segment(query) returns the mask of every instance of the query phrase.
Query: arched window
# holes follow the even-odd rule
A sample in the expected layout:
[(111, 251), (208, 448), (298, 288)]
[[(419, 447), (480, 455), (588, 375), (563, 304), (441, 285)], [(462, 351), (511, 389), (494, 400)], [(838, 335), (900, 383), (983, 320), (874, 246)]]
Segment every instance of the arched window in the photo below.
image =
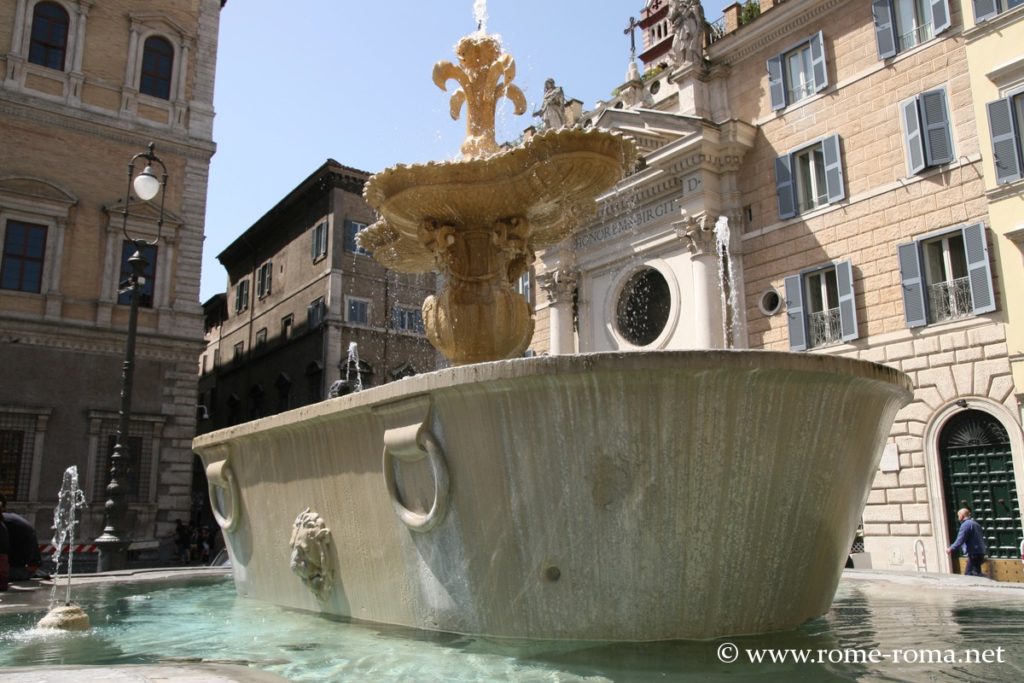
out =
[(167, 100), (170, 99), (174, 54), (173, 45), (166, 39), (159, 36), (151, 36), (145, 40), (143, 51), (142, 66), (139, 87), (140, 93)]
[(40, 2), (34, 7), (33, 15), (29, 55), (29, 62), (60, 71), (64, 71), (70, 20), (68, 13), (59, 4), (52, 2)]

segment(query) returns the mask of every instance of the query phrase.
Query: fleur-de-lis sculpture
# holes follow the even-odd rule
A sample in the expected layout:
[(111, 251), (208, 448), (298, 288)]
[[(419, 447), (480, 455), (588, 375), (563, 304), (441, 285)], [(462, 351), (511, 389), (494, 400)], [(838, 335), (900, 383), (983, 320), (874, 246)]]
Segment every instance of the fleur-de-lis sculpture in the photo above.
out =
[(461, 66), (445, 61), (436, 63), (433, 70), (433, 81), (440, 89), (447, 91), (446, 82), (454, 79), (461, 87), (453, 92), (450, 102), (451, 119), (458, 120), (464, 102), (467, 109), (467, 135), (460, 149), (464, 158), (487, 157), (500, 151), (495, 138), (495, 109), (500, 98), (507, 97), (513, 104), (515, 114), (523, 114), (528, 106), (520, 88), (511, 83), (515, 75), (515, 63), (510, 54), (502, 53), (498, 39), (487, 35), (475, 34), (461, 39), (455, 49)]

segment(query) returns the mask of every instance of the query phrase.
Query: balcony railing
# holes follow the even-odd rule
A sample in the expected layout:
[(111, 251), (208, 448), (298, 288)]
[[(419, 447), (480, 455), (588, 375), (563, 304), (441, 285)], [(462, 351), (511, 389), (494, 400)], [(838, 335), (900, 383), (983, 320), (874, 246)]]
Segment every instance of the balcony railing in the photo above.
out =
[(939, 322), (959, 319), (971, 315), (972, 311), (972, 297), (968, 276), (951, 280), (928, 285), (930, 321)]
[(803, 83), (805, 84), (798, 85), (788, 90), (788, 103), (794, 103), (813, 95), (813, 84), (809, 83)]
[(708, 22), (707, 25), (706, 41), (708, 45), (712, 44), (722, 38), (725, 34), (725, 17), (723, 16), (712, 22)]
[(920, 44), (929, 40), (933, 37), (933, 26), (930, 22), (917, 27), (909, 31), (898, 36), (898, 42), (900, 51), (906, 51)]
[(809, 339), (809, 347), (817, 347), (841, 342), (842, 335), (840, 309), (835, 308), (817, 312), (808, 313)]

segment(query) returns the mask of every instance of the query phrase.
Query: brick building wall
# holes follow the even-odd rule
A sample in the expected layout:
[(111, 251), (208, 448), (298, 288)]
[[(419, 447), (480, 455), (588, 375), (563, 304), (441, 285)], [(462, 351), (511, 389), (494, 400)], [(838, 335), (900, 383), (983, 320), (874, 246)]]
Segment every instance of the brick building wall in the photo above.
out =
[[(37, 63), (31, 51), (31, 32), (41, 0), (3, 0), (0, 4), (0, 232), (7, 258), (13, 254), (12, 237), (22, 223), (40, 226), (46, 232), (40, 281), (6, 280), (0, 290), (0, 354), (13, 371), (0, 378), (0, 429), (31, 436), (32, 448), (5, 454), (4, 481), (13, 508), (34, 522), (42, 538), (49, 536), (53, 505), (64, 468), (75, 464), (90, 505), (79, 534), (87, 539), (100, 533), (112, 424), (116, 424), (128, 312), (118, 299), (123, 237), (120, 232), (128, 161), (152, 142), (168, 170), (164, 230), (157, 248), (152, 306), (140, 310), (131, 435), (139, 437), (142, 451), (133, 457), (128, 536), (135, 540), (169, 538), (174, 519), (189, 515), (196, 397), (195, 356), (203, 338), (198, 297), (209, 163), (215, 148), (212, 141), (213, 91), (221, 0), (169, 0), (159, 5), (133, 0), (94, 2), (58, 0), (48, 3), (68, 15), (68, 40), (63, 61), (49, 65)], [(140, 93), (139, 63), (149, 37), (160, 37), (173, 47), (168, 97)], [(134, 200), (129, 206), (129, 227), (133, 237), (156, 238), (156, 211), (154, 207)], [(35, 416), (35, 432), (27, 428), (26, 416)]]

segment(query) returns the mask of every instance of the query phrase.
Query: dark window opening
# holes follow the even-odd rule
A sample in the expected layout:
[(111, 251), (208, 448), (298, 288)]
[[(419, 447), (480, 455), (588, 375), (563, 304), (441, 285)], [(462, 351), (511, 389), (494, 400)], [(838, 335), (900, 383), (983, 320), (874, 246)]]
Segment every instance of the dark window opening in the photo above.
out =
[(59, 4), (51, 2), (44, 2), (36, 5), (33, 15), (29, 54), (29, 62), (56, 70), (63, 71), (65, 67), (68, 33), (70, 22), (68, 14)]
[(5, 236), (2, 263), (0, 267), (0, 288), (4, 289), (36, 293), (41, 293), (42, 278), (47, 231), (46, 226), (31, 224), (9, 219)]
[(169, 41), (159, 36), (152, 36), (144, 42), (142, 65), (139, 88), (140, 93), (167, 100), (170, 99), (174, 54), (173, 47)]

